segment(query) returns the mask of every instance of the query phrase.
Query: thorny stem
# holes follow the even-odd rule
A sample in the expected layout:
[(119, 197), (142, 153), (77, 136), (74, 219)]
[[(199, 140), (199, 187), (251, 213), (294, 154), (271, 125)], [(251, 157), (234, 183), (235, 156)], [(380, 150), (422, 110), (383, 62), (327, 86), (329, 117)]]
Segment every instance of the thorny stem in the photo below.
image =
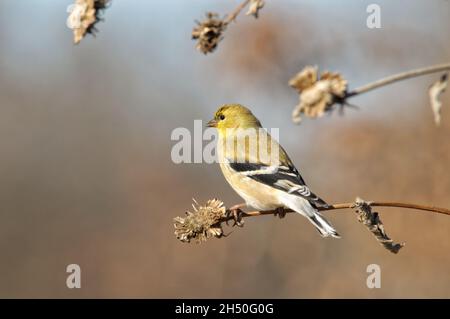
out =
[(224, 24), (227, 25), (231, 22), (235, 20), (240, 13), (250, 2), (250, 0), (245, 0), (237, 7), (236, 8), (233, 12), (228, 15), (224, 21)]
[(428, 74), (433, 73), (444, 71), (450, 71), (450, 63), (445, 63), (413, 70), (408, 71), (393, 75), (387, 77), (368, 84), (362, 86), (346, 93), (346, 98), (361, 94), (386, 85), (399, 81)]
[[(396, 207), (426, 211), (442, 214), (450, 216), (450, 210), (445, 208), (441, 208), (432, 206), (423, 205), (406, 203), (394, 202), (379, 202), (375, 201), (373, 202), (369, 202), (371, 207)], [(324, 211), (346, 209), (350, 209), (355, 207), (355, 203), (343, 203), (333, 204), (326, 208), (318, 208), (319, 211)], [(268, 211), (258, 211), (242, 212), (242, 217), (250, 217), (266, 215), (272, 215), (277, 212), (274, 210), (270, 210)], [(232, 207), (237, 208), (245, 207), (245, 204), (239, 204)], [(232, 219), (233, 217), (229, 216), (222, 221), (226, 221)], [(295, 212), (289, 209), (286, 209), (285, 212), (290, 213)]]

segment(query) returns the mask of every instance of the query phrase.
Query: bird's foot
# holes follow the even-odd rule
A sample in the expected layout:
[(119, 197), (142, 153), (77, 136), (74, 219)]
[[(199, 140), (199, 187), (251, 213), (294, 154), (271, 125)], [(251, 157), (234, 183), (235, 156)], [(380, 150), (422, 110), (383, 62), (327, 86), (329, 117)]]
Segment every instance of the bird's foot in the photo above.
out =
[[(228, 210), (227, 213), (226, 217), (233, 220), (234, 222), (233, 226), (243, 227), (244, 223), (243, 217), (244, 213), (241, 209), (242, 205), (235, 205)], [(226, 222), (227, 226), (228, 224), (228, 219)]]
[(275, 211), (274, 215), (279, 217), (281, 219), (285, 217), (286, 215), (286, 211), (284, 207), (279, 207), (275, 209)]

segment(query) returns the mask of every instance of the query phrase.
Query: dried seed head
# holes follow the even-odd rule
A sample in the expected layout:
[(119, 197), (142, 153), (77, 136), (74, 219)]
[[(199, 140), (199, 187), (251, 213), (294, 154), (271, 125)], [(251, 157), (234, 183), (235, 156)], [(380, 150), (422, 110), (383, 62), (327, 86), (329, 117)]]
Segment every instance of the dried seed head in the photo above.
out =
[(387, 234), (377, 212), (372, 212), (371, 203), (363, 200), (359, 198), (355, 199), (354, 208), (357, 215), (358, 221), (364, 225), (376, 238), (379, 243), (383, 245), (386, 249), (395, 254), (398, 253), (401, 248), (404, 247), (405, 243), (395, 243)]
[(303, 70), (297, 73), (294, 77), (290, 79), (289, 84), (290, 86), (294, 88), (300, 93), (306, 89), (311, 87), (317, 82), (318, 70), (317, 66), (306, 66)]
[(334, 73), (326, 71), (321, 74), (320, 79), (318, 79), (318, 67), (307, 66), (302, 71), (297, 74), (289, 81), (289, 85), (294, 88), (299, 92), (299, 103), (294, 110), (292, 115), (294, 123), (300, 123), (302, 114), (312, 118), (321, 117), (327, 112), (332, 110), (333, 105), (337, 99), (344, 99), (347, 87), (347, 81), (338, 73)]
[(307, 116), (312, 118), (319, 117), (323, 116), (324, 113), (329, 110), (332, 104), (333, 100), (332, 96), (329, 92), (329, 87), (328, 83), (319, 81), (315, 86), (310, 89), (306, 89), (300, 96), (299, 103), (293, 112), (293, 118), (294, 122), (299, 123), (301, 120), (301, 114), (305, 114)]
[(430, 102), (434, 116), (435, 124), (440, 126), (441, 116), (442, 103), (440, 99), (440, 95), (445, 91), (448, 85), (449, 80), (448, 79), (448, 73), (445, 73), (447, 74), (442, 75), (440, 79), (430, 86), (429, 90), (429, 94)]
[(347, 87), (347, 82), (339, 73), (335, 73), (326, 71), (321, 74), (320, 81), (326, 81), (329, 85), (330, 93), (335, 96), (342, 98), (345, 95)]
[(180, 241), (189, 243), (192, 240), (198, 243), (206, 240), (212, 237), (216, 237), (220, 238), (224, 235), (221, 223), (222, 219), (226, 216), (226, 209), (223, 204), (223, 202), (217, 199), (211, 199), (213, 200), (208, 200), (205, 206), (199, 205), (195, 200), (193, 205), (194, 211), (192, 212), (186, 212), (186, 217), (178, 217), (174, 218), (175, 235)]
[(192, 39), (198, 40), (196, 48), (205, 54), (212, 52), (216, 48), (218, 44), (222, 39), (222, 34), (226, 28), (226, 24), (223, 20), (218, 18), (218, 14), (209, 12), (206, 15), (206, 20), (201, 22), (197, 22), (198, 25), (193, 29), (192, 34)]
[(248, 11), (247, 10), (246, 15), (252, 15), (256, 18), (258, 18), (259, 14), (259, 10), (260, 10), (264, 7), (265, 3), (263, 0), (251, 0)]
[(74, 38), (74, 43), (77, 44), (80, 42), (87, 33), (93, 34), (97, 31), (94, 25), (101, 20), (101, 15), (102, 11), (106, 8), (110, 1), (111, 0), (75, 0), (75, 2), (70, 8), (70, 13), (67, 21), (68, 26), (73, 30)]

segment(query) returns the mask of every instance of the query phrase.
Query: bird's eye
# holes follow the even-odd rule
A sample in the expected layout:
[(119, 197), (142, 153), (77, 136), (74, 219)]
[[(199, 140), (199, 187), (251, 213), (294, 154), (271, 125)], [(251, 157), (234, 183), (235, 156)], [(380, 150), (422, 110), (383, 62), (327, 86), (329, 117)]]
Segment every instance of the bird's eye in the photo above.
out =
[(222, 113), (219, 117), (220, 120), (224, 120), (225, 118), (225, 117)]

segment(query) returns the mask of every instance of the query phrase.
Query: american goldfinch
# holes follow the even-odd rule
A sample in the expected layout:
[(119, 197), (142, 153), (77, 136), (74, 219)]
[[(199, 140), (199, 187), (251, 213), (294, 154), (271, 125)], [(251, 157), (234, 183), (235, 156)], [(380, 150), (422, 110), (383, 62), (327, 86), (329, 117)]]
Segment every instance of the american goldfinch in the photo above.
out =
[(328, 207), (328, 204), (309, 190), (303, 179), (282, 147), (273, 139), (267, 131), (263, 129), (259, 121), (250, 110), (240, 104), (229, 104), (221, 107), (217, 110), (212, 120), (206, 126), (218, 128), (218, 142), (217, 155), (223, 175), (232, 187), (245, 201), (247, 206), (260, 210), (272, 210), (288, 208), (306, 217), (317, 229), (323, 237), (331, 236), (336, 238), (340, 237), (333, 227), (318, 211), (317, 207)]

